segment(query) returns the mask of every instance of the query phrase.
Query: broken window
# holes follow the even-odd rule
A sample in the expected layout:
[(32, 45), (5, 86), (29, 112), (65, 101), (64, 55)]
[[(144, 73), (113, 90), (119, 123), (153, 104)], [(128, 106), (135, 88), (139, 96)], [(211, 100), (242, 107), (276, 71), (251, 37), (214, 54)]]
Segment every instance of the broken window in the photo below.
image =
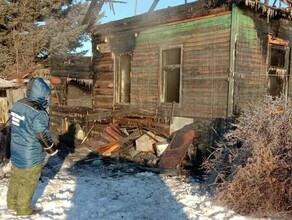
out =
[(273, 96), (282, 96), (287, 94), (288, 83), (289, 63), (289, 58), (290, 48), (286, 45), (288, 45), (288, 42), (282, 39), (276, 38), (271, 38), (270, 36), (269, 40), (268, 61), (268, 93)]
[(161, 52), (161, 62), (162, 60), (161, 67), (161, 91), (161, 102), (166, 103), (174, 102), (178, 103), (180, 102), (180, 98), (181, 76), (181, 47), (174, 47), (176, 48), (164, 49)]
[(131, 55), (129, 54), (120, 54), (122, 55), (117, 55), (115, 58), (115, 99), (116, 103), (130, 103), (131, 87), (131, 76), (130, 78), (131, 70)]

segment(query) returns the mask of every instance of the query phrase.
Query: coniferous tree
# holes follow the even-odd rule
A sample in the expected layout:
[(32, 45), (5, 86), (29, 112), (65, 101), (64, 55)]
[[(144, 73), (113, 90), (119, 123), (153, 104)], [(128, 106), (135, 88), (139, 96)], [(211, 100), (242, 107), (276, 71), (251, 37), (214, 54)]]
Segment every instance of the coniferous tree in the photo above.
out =
[(82, 26), (82, 21), (88, 7), (88, 2), (79, 0), (71, 1), (73, 0), (0, 0), (0, 76), (10, 75), (28, 71), (36, 66), (38, 60), (47, 58), (51, 55), (67, 54), (75, 51), (76, 48), (82, 45), (88, 38), (86, 34), (86, 24)]

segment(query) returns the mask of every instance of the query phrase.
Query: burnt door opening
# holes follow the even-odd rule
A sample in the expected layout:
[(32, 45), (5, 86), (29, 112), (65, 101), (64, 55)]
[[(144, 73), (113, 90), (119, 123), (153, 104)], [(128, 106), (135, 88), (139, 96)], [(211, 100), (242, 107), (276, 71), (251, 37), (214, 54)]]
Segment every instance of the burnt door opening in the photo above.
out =
[(288, 82), (289, 64), (289, 57), (290, 49), (288, 46), (282, 45), (273, 44), (269, 44), (268, 68), (268, 94), (272, 95), (273, 96), (278, 96), (278, 97), (287, 95)]
[(117, 55), (115, 59), (115, 99), (116, 103), (130, 103), (131, 95), (131, 55), (129, 54), (120, 54), (122, 55)]
[(160, 99), (162, 103), (169, 103), (174, 102), (179, 103), (180, 101), (181, 76), (181, 47), (174, 47), (176, 48), (164, 49), (161, 52), (161, 62), (162, 60), (161, 67), (161, 95)]

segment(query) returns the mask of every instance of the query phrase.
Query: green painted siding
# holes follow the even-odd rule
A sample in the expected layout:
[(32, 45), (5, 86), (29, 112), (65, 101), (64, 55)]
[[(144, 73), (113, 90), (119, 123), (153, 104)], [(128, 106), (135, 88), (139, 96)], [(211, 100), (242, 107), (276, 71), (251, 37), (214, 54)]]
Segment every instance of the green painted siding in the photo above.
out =
[(202, 37), (211, 30), (219, 30), (223, 27), (230, 27), (230, 14), (226, 14), (228, 15), (218, 16), (211, 18), (202, 19), (188, 22), (182, 22), (177, 24), (169, 25), (157, 28), (155, 28), (140, 32), (137, 39), (137, 43), (147, 43), (145, 42), (152, 43), (152, 42), (159, 43), (169, 41), (170, 39), (174, 40), (180, 37), (186, 37), (186, 35), (194, 34), (199, 37), (202, 36)]
[(291, 41), (291, 34), (289, 34), (289, 25), (286, 24), (280, 27), (283, 31), (282, 33), (279, 31), (279, 22), (272, 19), (267, 23), (266, 19), (260, 19), (257, 14), (250, 12), (252, 11), (241, 10), (237, 8), (238, 20), (238, 34), (236, 44), (236, 54), (235, 77), (234, 106), (236, 109), (241, 110), (251, 103), (256, 102), (262, 98), (267, 92), (268, 79), (267, 74), (267, 51), (268, 45), (267, 38), (267, 34), (270, 33), (278, 37)]
[(236, 52), (235, 77), (234, 100), (234, 108), (242, 110), (245, 106), (245, 105), (251, 102), (259, 100), (262, 95), (266, 93), (267, 89), (266, 88), (267, 81), (266, 72), (266, 60), (264, 56), (265, 53), (263, 45), (263, 40), (259, 37), (258, 33), (258, 29), (256, 21), (251, 17), (245, 14), (242, 10), (236, 9), (238, 17), (238, 31), (236, 45)]
[[(259, 18), (257, 14), (251, 11), (245, 10), (235, 7), (232, 13), (214, 17), (208, 17), (192, 21), (179, 23), (151, 29), (138, 33), (135, 52), (133, 58), (133, 104), (147, 108), (154, 109), (159, 108), (168, 111), (172, 105), (159, 104), (160, 48), (171, 46), (181, 46), (183, 53), (182, 78), (182, 97), (180, 105), (175, 107), (175, 115), (182, 116), (207, 117), (226, 117), (228, 109), (228, 94), (233, 97), (231, 109), (240, 110), (244, 109), (249, 103), (259, 101), (267, 91), (267, 33), (279, 33), (278, 37), (291, 41), (291, 21), (282, 21), (282, 26), (278, 29), (280, 22), (270, 19), (269, 23), (264, 19)], [(236, 16), (233, 26), (233, 33), (231, 36), (231, 29), (232, 16)], [(230, 80), (234, 79), (234, 84), (229, 84), (228, 76), (230, 71), (232, 71)], [(235, 50), (234, 55), (230, 50), (231, 42), (234, 46)], [(234, 63), (231, 69), (230, 56), (234, 56)], [(232, 35), (235, 38), (234, 43), (230, 40)], [(290, 88), (289, 94), (292, 93)], [(227, 88), (231, 88), (230, 92)]]
[(206, 117), (210, 118), (217, 117), (225, 117), (227, 109), (228, 77), (231, 17), (230, 14), (226, 14), (218, 16), (202, 18), (197, 20), (168, 25), (143, 31), (138, 34), (132, 62), (132, 96), (131, 103), (141, 108), (150, 109), (164, 111), (170, 115), (172, 108), (172, 104), (161, 104), (159, 96), (160, 53), (161, 48), (180, 46), (182, 49), (182, 79), (181, 100), (180, 105), (175, 105), (174, 112), (174, 116)]

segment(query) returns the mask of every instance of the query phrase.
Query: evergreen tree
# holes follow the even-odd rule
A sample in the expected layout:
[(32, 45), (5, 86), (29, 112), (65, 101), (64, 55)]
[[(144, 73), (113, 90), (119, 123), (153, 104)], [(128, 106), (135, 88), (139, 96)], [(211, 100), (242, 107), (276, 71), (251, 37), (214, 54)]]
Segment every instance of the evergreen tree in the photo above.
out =
[(88, 2), (79, 0), (0, 0), (0, 75), (5, 76), (28, 71), (34, 68), (37, 63), (40, 59), (45, 59), (52, 55), (62, 55), (74, 52), (77, 47), (81, 46), (84, 41), (88, 39), (86, 32), (86, 24), (82, 25), (83, 19), (88, 7)]

